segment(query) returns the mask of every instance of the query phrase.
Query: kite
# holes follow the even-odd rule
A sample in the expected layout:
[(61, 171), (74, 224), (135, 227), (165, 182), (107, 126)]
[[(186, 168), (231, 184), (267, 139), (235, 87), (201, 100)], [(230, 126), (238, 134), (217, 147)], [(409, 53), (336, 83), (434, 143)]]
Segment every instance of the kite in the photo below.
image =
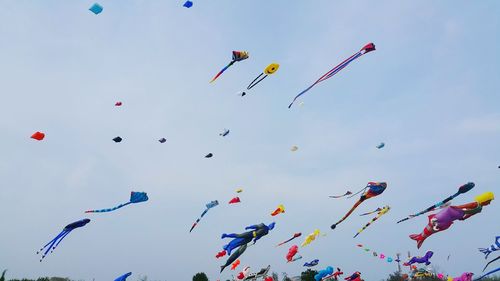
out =
[(103, 7), (100, 4), (96, 3), (94, 4), (88, 9), (96, 15), (101, 13), (103, 11)]
[[(374, 252), (371, 252), (374, 257), (378, 257), (383, 260), (384, 259), (386, 258), (386, 256), (382, 253), (380, 255), (376, 253), (378, 252), (372, 251)], [(370, 252), (370, 249), (366, 248), (361, 244), (357, 244), (357, 247), (359, 247), (363, 249), (364, 251), (369, 252)], [(386, 261), (390, 263), (394, 261), (392, 257), (387, 257), (388, 258), (386, 260)], [(395, 260), (399, 263), (401, 261), (398, 259)]]
[(375, 50), (375, 45), (372, 43), (368, 43), (370, 44), (365, 45), (361, 50), (339, 64), (319, 78), (319, 79), (310, 86), (298, 94), (293, 100), (288, 107), (289, 109), (299, 97), (304, 94), (311, 89), (317, 84), (330, 78), (336, 74), (344, 68), (350, 63), (356, 59), (367, 53)]
[(291, 262), (293, 262), (303, 258), (301, 255), (296, 255), (292, 260)]
[(206, 204), (206, 208), (202, 213), (200, 217), (194, 222), (189, 232), (193, 232), (192, 231), (199, 222), (204, 215), (208, 212), (208, 210), (215, 207), (219, 204), (217, 200), (215, 200)]
[(232, 54), (232, 59), (230, 63), (226, 66), (217, 74), (214, 77), (210, 82), (211, 83), (213, 82), (225, 71), (236, 62), (244, 60), (249, 58), (248, 52), (244, 51), (233, 51)]
[(135, 203), (145, 202), (149, 199), (146, 192), (134, 192), (132, 191), (131, 193), (129, 202), (122, 204), (119, 205), (113, 208), (97, 210), (90, 210), (84, 212), (86, 213), (98, 213), (109, 212), (114, 211), (130, 204)]
[(290, 151), (294, 152), (298, 150), (298, 146), (294, 145), (290, 148)]
[(126, 280), (132, 273), (133, 272), (129, 272), (115, 279), (114, 281), (126, 281)]
[(494, 273), (500, 271), (500, 267), (487, 273), (481, 276), (477, 279), (476, 279), (473, 281), (478, 281), (489, 275)]
[(222, 252), (218, 252), (215, 257), (218, 258), (222, 257), (226, 255), (226, 251), (220, 251)]
[(358, 272), (353, 273), (351, 276), (344, 278), (344, 280), (353, 281), (360, 281), (361, 279), (361, 273), (357, 271)]
[(277, 209), (272, 212), (271, 215), (271, 216), (275, 216), (282, 213), (285, 213), (285, 209), (283, 204), (280, 204), (277, 208)]
[(292, 262), (292, 261), (294, 257), (298, 252), (298, 246), (296, 245), (294, 245), (290, 247), (286, 256), (287, 262)]
[(384, 147), (385, 145), (384, 141), (383, 143), (382, 141), (380, 144), (375, 147), (378, 149), (380, 149)]
[(183, 7), (190, 8), (193, 6), (193, 2), (188, 0), (189, 1), (186, 1), (183, 5)]
[(275, 63), (272, 63), (266, 67), (263, 73), (259, 74), (247, 87), (247, 91), (251, 89), (263, 80), (269, 75), (274, 74), (279, 68), (279, 64)]
[(213, 154), (211, 153), (207, 153), (209, 154), (205, 155), (205, 158), (209, 158), (213, 157)]
[(241, 91), (237, 93), (239, 96), (244, 97), (246, 94), (246, 92)]
[[(53, 239), (40, 249), (37, 253), (38, 254), (42, 253), (42, 255), (40, 259), (40, 263), (45, 258), (49, 251), (52, 253), (67, 235), (72, 231), (77, 228), (83, 227), (84, 226), (91, 221), (89, 220), (91, 219), (83, 219), (78, 221), (71, 223), (64, 227), (64, 229)], [(45, 252), (42, 251), (46, 248)]]
[(239, 272), (237, 276), (238, 281), (239, 280), (242, 280), (248, 276), (250, 267), (248, 267), (248, 266), (244, 268), (243, 271)]
[(309, 267), (313, 267), (319, 264), (319, 259), (315, 259), (310, 262), (303, 263), (305, 264), (302, 266)]
[(241, 202), (239, 197), (235, 197), (233, 198), (229, 201), (229, 205), (230, 204), (240, 203)]
[(472, 281), (472, 276), (475, 275), (471, 272), (465, 272), (459, 277), (454, 278), (448, 277), (448, 280), (459, 281)]
[(434, 210), (446, 204), (461, 194), (463, 194), (469, 191), (474, 188), (475, 184), (472, 182), (468, 182), (468, 183), (461, 186), (459, 188), (457, 192), (451, 196), (448, 197), (442, 201), (433, 205), (422, 211), (418, 213), (409, 216), (405, 218), (398, 221), (397, 223), (399, 223), (410, 219), (426, 213)]
[(117, 107), (122, 106), (122, 102), (119, 101), (115, 103), (116, 108)]
[(115, 143), (118, 143), (122, 141), (123, 139), (119, 136), (116, 137), (112, 139)]
[(359, 215), (362, 216), (363, 216), (371, 214), (376, 213), (382, 210), (382, 208), (378, 207), (376, 210), (369, 212), (361, 214)]
[(219, 135), (223, 137), (227, 136), (230, 132), (231, 131), (227, 129), (223, 129), (225, 130), (221, 133)]
[(433, 255), (433, 251), (427, 251), (425, 255), (421, 257), (416, 257), (418, 256), (413, 257), (407, 262), (406, 262), (402, 265), (407, 266), (409, 266), (413, 264), (413, 263), (417, 263), (422, 264), (420, 263), (425, 263), (425, 265), (429, 265), (431, 264), (430, 259)]
[(45, 138), (45, 134), (41, 132), (38, 131), (36, 132), (33, 134), (32, 134), (31, 138), (36, 140), (39, 141), (43, 140)]
[(340, 198), (351, 195), (353, 193), (350, 191), (346, 191), (346, 193), (342, 195), (330, 196), (328, 197), (333, 198)]
[(314, 232), (306, 236), (305, 240), (304, 241), (301, 245), (301, 247), (303, 247), (310, 244), (313, 241), (320, 235), (320, 231), (319, 229), (315, 229)]
[(494, 259), (487, 263), (485, 267), (483, 269), (483, 273), (485, 269), (486, 270), (487, 267), (492, 263), (500, 259), (500, 256), (498, 256), (498, 257)]
[(455, 220), (465, 220), (481, 212), (483, 207), (489, 205), (494, 198), (494, 194), (491, 192), (487, 192), (475, 197), (475, 202), (457, 206), (450, 206), (443, 209), (436, 213), (429, 216), (428, 219), (429, 220), (428, 224), (420, 234), (413, 234), (408, 237), (417, 242), (417, 248), (420, 248), (423, 243), (427, 238), (435, 233), (446, 230), (452, 225)]
[[(221, 266), (220, 273), (230, 264), (240, 257), (244, 253), (247, 248), (247, 244), (253, 241), (253, 245), (261, 238), (269, 233), (269, 231), (273, 229), (276, 224), (273, 222), (267, 226), (263, 223), (246, 227), (245, 230), (251, 230), (240, 234), (233, 233), (229, 234), (223, 233), (220, 239), (229, 238), (234, 238), (229, 243), (223, 246), (223, 250), (226, 251), (229, 257), (225, 264)], [(238, 248), (232, 255), (231, 252), (236, 248)]]
[(355, 234), (353, 238), (355, 238), (363, 231), (374, 222), (379, 219), (382, 215), (386, 214), (390, 209), (390, 207), (388, 206), (384, 206), (371, 221), (367, 223)]
[(237, 266), (238, 267), (240, 265), (240, 261), (238, 258), (233, 264), (232, 262), (231, 269), (231, 270), (235, 270)]
[(351, 196), (351, 197), (363, 191), (364, 191), (360, 198), (344, 216), (344, 217), (337, 222), (335, 224), (331, 225), (331, 229), (335, 229), (338, 224), (339, 224), (347, 218), (360, 204), (366, 200), (379, 195), (383, 193), (387, 187), (387, 183), (383, 182), (369, 182), (365, 188), (359, 192)]
[(240, 188), (235, 191), (238, 193), (244, 192), (243, 191), (243, 189)]
[(329, 266), (324, 269), (319, 271), (318, 272), (314, 277), (315, 281), (320, 281), (325, 277), (332, 274), (334, 270), (333, 267)]
[(296, 238), (300, 237), (303, 234), (299, 233), (295, 233), (292, 238), (289, 239), (280, 243), (277, 245), (275, 246), (277, 247), (289, 242)]
[(166, 139), (164, 138), (162, 138), (158, 140), (160, 143), (165, 143), (166, 141)]
[(343, 275), (343, 273), (340, 268), (337, 267), (337, 268), (336, 272), (335, 272), (331, 275), (324, 279), (330, 278), (334, 278), (334, 280), (338, 280), (338, 276), (341, 275)]
[(479, 251), (484, 254), (485, 254), (485, 259), (487, 259), (489, 255), (490, 254), (495, 251), (499, 251), (500, 249), (500, 236), (496, 236), (495, 241), (496, 242), (487, 248), (479, 248)]

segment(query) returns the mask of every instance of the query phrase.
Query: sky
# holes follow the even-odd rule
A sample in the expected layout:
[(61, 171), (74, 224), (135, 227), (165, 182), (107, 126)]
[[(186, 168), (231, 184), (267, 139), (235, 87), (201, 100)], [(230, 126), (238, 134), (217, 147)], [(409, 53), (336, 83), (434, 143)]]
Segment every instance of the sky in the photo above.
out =
[[(93, 1), (34, 0), (3, 0), (0, 12), (0, 132), (0, 176), (2, 183), (0, 210), (0, 269), (8, 268), (7, 278), (59, 276), (80, 280), (111, 280), (131, 270), (133, 281), (146, 275), (149, 280), (190, 280), (196, 272), (206, 272), (211, 280), (225, 280), (237, 272), (226, 269), (221, 276), (218, 269), (225, 261), (214, 257), (226, 241), (219, 239), (222, 233), (243, 232), (245, 226), (275, 221), (277, 226), (239, 259), (254, 272), (270, 264), (272, 271), (299, 275), (304, 261), (320, 258), (318, 269), (340, 266), (346, 275), (359, 270), (366, 281), (382, 279), (398, 268), (395, 263), (382, 262), (355, 246), (359, 243), (387, 256), (410, 253), (417, 256), (434, 250), (433, 264), (441, 272), (455, 277), (468, 270), (479, 274), (486, 262), (477, 248), (491, 245), (499, 230), (500, 205), (495, 200), (479, 214), (429, 238), (419, 251), (407, 235), (421, 232), (427, 223), (426, 215), (398, 225), (397, 220), (421, 210), (454, 193), (460, 185), (472, 180), (477, 187), (453, 201), (455, 205), (471, 202), (474, 196), (486, 191), (498, 192), (500, 179), (500, 84), (499, 80), (500, 8), (499, 1), (327, 1), (267, 1), (195, 0), (192, 9), (182, 7), (183, 1), (99, 0), (105, 10), (97, 16), (88, 11)], [(360, 190), (370, 181), (385, 181), (389, 184), (383, 195), (365, 202), (349, 219), (332, 231), (329, 226), (343, 216), (356, 199), (331, 199), (327, 196)], [(371, 41), (378, 49), (360, 58), (332, 78), (318, 85), (299, 99), (305, 104), (287, 109), (292, 98), (333, 67)], [(305, 258), (295, 263), (285, 263), (286, 247), (273, 247), (297, 232), (308, 234), (317, 228), (326, 234), (298, 252)], [(89, 217), (90, 224), (71, 233), (53, 254), (40, 263), (36, 251), (71, 222)], [(146, 191), (150, 201), (105, 214), (84, 214), (84, 210), (111, 207), (127, 201), (130, 191)], [(387, 204), (393, 209), (355, 239), (351, 238), (370, 218), (357, 215)], [(237, 95), (271, 62), (280, 63), (280, 69), (242, 97)], [(250, 58), (232, 65), (215, 83), (207, 83), (231, 58), (232, 50), (249, 51)], [(187, 231), (212, 199), (222, 203), (209, 212), (191, 234)], [(286, 212), (276, 217), (269, 216), (278, 204), (285, 204)], [(226, 204), (241, 186), (240, 205)], [(41, 143), (29, 138), (37, 130), (47, 134)], [(218, 135), (225, 127), (232, 131), (226, 138)], [(124, 138), (120, 144), (112, 141), (116, 135)], [(381, 142), (386, 142), (383, 150), (374, 148)], [(164, 136), (168, 141), (162, 145), (157, 140)], [(114, 107), (115, 101), (122, 101), (123, 107)], [(289, 151), (292, 145), (299, 146), (296, 152)], [(214, 158), (203, 158), (210, 151)]]

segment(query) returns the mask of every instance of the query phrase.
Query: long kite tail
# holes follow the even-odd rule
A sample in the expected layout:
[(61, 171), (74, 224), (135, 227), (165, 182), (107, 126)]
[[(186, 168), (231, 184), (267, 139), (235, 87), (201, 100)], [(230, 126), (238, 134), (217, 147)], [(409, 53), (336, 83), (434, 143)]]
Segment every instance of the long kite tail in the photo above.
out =
[(474, 281), (478, 281), (489, 275), (494, 273), (498, 271), (500, 271), (500, 267), (487, 273), (483, 275), (476, 279), (474, 279)]
[(189, 232), (191, 233), (192, 231), (197, 225), (206, 213), (208, 212), (209, 208), (208, 208), (204, 210), (200, 216), (193, 224)]
[(232, 65), (237, 61), (233, 60), (228, 64), (228, 65), (224, 67), (221, 71), (214, 76), (210, 82), (211, 83), (213, 82), (224, 72)]
[(334, 198), (336, 199), (344, 197), (352, 194), (352, 192), (348, 191), (344, 194), (343, 195), (339, 195), (329, 196), (330, 198)]
[(231, 264), (243, 254), (247, 248), (247, 244), (244, 244), (238, 248), (236, 252), (235, 252), (231, 255), (223, 266), (221, 266), (221, 268), (220, 272), (222, 272), (225, 268)]
[(110, 212), (118, 209), (128, 205), (132, 203), (130, 202), (126, 202), (128, 203), (121, 204), (113, 208), (104, 209), (96, 210), (90, 210), (84, 212), (86, 213), (97, 213)]
[(299, 97), (304, 94), (312, 88), (317, 84), (335, 75), (349, 64), (356, 59), (369, 52), (375, 50), (375, 45), (372, 43), (368, 43), (370, 44), (365, 45), (360, 51), (354, 54), (326, 73), (310, 86), (298, 94), (293, 100), (288, 107), (289, 109)]
[(492, 263), (500, 259), (500, 256), (498, 256), (498, 257), (492, 260), (486, 264), (482, 271), (484, 272), (484, 269), (485, 271), (487, 267)]
[[(37, 250), (37, 254), (42, 253), (42, 257), (40, 259), (40, 263), (45, 258), (48, 253), (60, 238), (65, 236), (71, 231), (67, 230), (63, 230), (53, 239), (50, 241), (45, 245), (38, 251)], [(45, 252), (42, 251), (45, 250)]]
[(380, 213), (364, 226), (355, 234), (353, 238), (355, 238), (363, 231), (374, 222), (380, 218), (380, 217), (386, 213), (387, 212), (380, 212)]
[(336, 223), (332, 225), (331, 224), (331, 229), (335, 229), (337, 225), (344, 221), (347, 217), (351, 215), (352, 213), (364, 200), (359, 199), (352, 207), (344, 216), (342, 219), (341, 219)]
[(296, 238), (298, 238), (294, 236), (294, 237), (291, 238), (278, 244), (277, 246), (276, 244), (276, 247), (280, 246), (289, 242)]

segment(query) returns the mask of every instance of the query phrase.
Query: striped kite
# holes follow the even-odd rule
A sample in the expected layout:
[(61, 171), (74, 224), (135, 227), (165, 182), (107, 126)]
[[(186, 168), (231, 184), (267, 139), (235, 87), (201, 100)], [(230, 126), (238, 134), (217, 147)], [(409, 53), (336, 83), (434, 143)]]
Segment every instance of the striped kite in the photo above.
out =
[(201, 219), (208, 211), (210, 209), (217, 206), (219, 204), (217, 200), (215, 200), (206, 204), (206, 208), (201, 215), (193, 224), (189, 232), (193, 232), (192, 231), (199, 222)]
[(390, 209), (390, 206), (384, 206), (377, 214), (373, 219), (364, 226), (355, 234), (353, 238), (355, 238), (363, 231), (374, 222), (379, 219), (382, 215), (386, 214)]
[(319, 79), (310, 86), (298, 94), (293, 100), (288, 107), (289, 109), (297, 99), (298, 98), (305, 93), (315, 86), (317, 84), (330, 78), (336, 74), (344, 68), (350, 63), (356, 59), (367, 53), (375, 50), (375, 45), (372, 43), (368, 43), (370, 44), (365, 45), (361, 50), (339, 64), (319, 78)]
[(90, 210), (84, 212), (86, 213), (96, 213), (111, 212), (133, 203), (138, 203), (148, 201), (148, 197), (146, 192), (133, 192), (132, 190), (130, 197), (130, 201), (126, 203), (118, 205), (118, 206), (112, 208), (96, 210)]
[(244, 60), (248, 58), (249, 58), (248, 52), (244, 51), (233, 51), (232, 60), (229, 64), (222, 69), (219, 73), (214, 76), (214, 78), (209, 82), (211, 83), (213, 82), (225, 71), (236, 62)]

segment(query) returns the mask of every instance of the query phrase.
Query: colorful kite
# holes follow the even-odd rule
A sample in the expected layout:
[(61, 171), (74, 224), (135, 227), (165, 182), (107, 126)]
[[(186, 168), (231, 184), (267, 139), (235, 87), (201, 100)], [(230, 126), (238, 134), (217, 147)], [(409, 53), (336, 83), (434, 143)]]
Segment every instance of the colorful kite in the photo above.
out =
[(333, 273), (334, 270), (333, 267), (329, 266), (325, 268), (327, 269), (320, 270), (314, 277), (315, 281), (320, 281), (325, 277)]
[[(386, 257), (382, 252), (380, 255), (376, 252), (364, 247), (362, 244), (359, 244), (356, 246), (362, 249), (367, 252), (371, 252), (374, 257), (378, 257), (383, 260), (384, 259), (388, 262), (390, 263), (394, 261), (395, 260), (391, 257)], [(401, 261), (397, 259), (395, 261), (399, 262)]]
[(424, 241), (430, 236), (436, 233), (447, 229), (457, 220), (465, 220), (481, 212), (483, 207), (489, 205), (494, 198), (494, 194), (491, 192), (487, 192), (475, 197), (475, 202), (457, 206), (449, 206), (439, 211), (438, 213), (430, 215), (428, 224), (420, 234), (413, 234), (409, 237), (417, 242), (417, 248), (420, 248)]
[(483, 269), (483, 273), (485, 269), (486, 270), (487, 267), (492, 263), (500, 259), (500, 256), (498, 256), (498, 257), (494, 259), (487, 263)]
[(220, 71), (210, 82), (211, 83), (213, 82), (225, 71), (236, 62), (244, 60), (248, 58), (249, 58), (248, 52), (244, 51), (233, 51), (232, 54), (232, 58), (231, 62)]
[(307, 267), (313, 267), (319, 264), (319, 259), (315, 259), (310, 262), (303, 263), (305, 264), (302, 266)]
[(344, 280), (351, 281), (361, 281), (361, 273), (357, 271), (358, 272), (353, 273), (351, 276), (344, 278)]
[(448, 277), (448, 280), (457, 281), (472, 281), (472, 276), (475, 275), (471, 272), (465, 272), (459, 277), (454, 278)]
[(399, 223), (410, 219), (421, 215), (434, 210), (446, 204), (461, 194), (463, 194), (469, 191), (474, 188), (475, 184), (473, 182), (469, 182), (469, 183), (463, 185), (459, 187), (458, 191), (454, 194), (448, 197), (442, 201), (437, 203), (418, 213), (409, 216), (405, 218), (398, 221), (397, 223)]
[(194, 222), (189, 232), (193, 232), (192, 231), (199, 222), (203, 216), (207, 213), (209, 209), (216, 207), (219, 204), (217, 200), (215, 200), (206, 204), (206, 208), (202, 213), (200, 217)]
[(334, 273), (323, 278), (323, 280), (330, 280), (332, 277), (334, 280), (338, 280), (338, 276), (343, 275), (343, 273), (340, 268), (337, 267), (337, 269)]
[(489, 275), (494, 273), (500, 271), (500, 267), (487, 273), (474, 280), (474, 281), (478, 281)]
[(103, 7), (100, 4), (96, 3), (94, 4), (88, 9), (96, 15), (101, 13), (103, 11)]
[(240, 261), (238, 258), (236, 261), (231, 264), (231, 268), (229, 269), (234, 270), (240, 265)]
[(339, 64), (319, 78), (319, 79), (310, 86), (298, 94), (293, 100), (288, 107), (289, 109), (299, 97), (311, 89), (317, 84), (330, 78), (336, 74), (350, 63), (356, 59), (367, 53), (375, 50), (375, 45), (372, 43), (368, 43), (370, 44), (365, 45), (361, 50)]
[(433, 255), (433, 251), (427, 251), (425, 255), (423, 256), (416, 256), (412, 257), (409, 261), (404, 263), (403, 265), (405, 266), (409, 266), (415, 263), (420, 263), (418, 264), (425, 263), (425, 265), (429, 265), (431, 264), (430, 259)]
[[(269, 231), (273, 229), (276, 223), (273, 222), (267, 226), (263, 223), (246, 227), (245, 230), (251, 230), (240, 234), (233, 233), (229, 234), (223, 233), (220, 239), (229, 238), (234, 238), (229, 243), (223, 246), (223, 250), (226, 251), (229, 257), (225, 264), (221, 266), (221, 272), (229, 265), (237, 259), (244, 253), (247, 248), (247, 244), (253, 241), (253, 245), (261, 238), (269, 233)], [(232, 250), (237, 249), (235, 248), (239, 248), (232, 254), (231, 255)]]
[(282, 213), (285, 213), (285, 209), (283, 204), (280, 204), (277, 208), (277, 209), (272, 212), (271, 215), (271, 216), (275, 216)]
[(350, 191), (346, 191), (346, 193), (342, 195), (330, 196), (328, 197), (333, 198), (340, 198), (351, 195), (353, 193)]
[(239, 203), (241, 202), (239, 197), (235, 197), (233, 198), (227, 203), (232, 204)]
[(290, 247), (287, 254), (286, 255), (287, 262), (292, 262), (292, 261), (294, 257), (298, 252), (298, 246), (296, 245), (294, 245)]
[(275, 63), (272, 63), (266, 67), (263, 73), (259, 74), (247, 87), (247, 91), (251, 89), (259, 83), (269, 75), (274, 74), (279, 68), (279, 64)]
[(500, 236), (496, 236), (495, 241), (496, 242), (487, 248), (479, 248), (479, 251), (484, 254), (485, 254), (485, 259), (487, 259), (489, 255), (490, 254), (495, 251), (499, 251), (500, 249)]
[(251, 268), (247, 266), (247, 267), (244, 268), (243, 271), (239, 272), (237, 276), (238, 281), (239, 280), (242, 280), (246, 278), (249, 274), (249, 269)]
[(374, 222), (379, 219), (382, 215), (386, 214), (390, 209), (390, 207), (388, 206), (384, 206), (377, 214), (377, 216), (375, 217), (358, 231), (354, 236), (353, 238), (355, 238), (363, 231)]
[(331, 225), (331, 229), (335, 229), (337, 225), (344, 221), (358, 206), (366, 200), (372, 198), (381, 194), (384, 192), (387, 186), (387, 183), (383, 182), (369, 182), (365, 188), (358, 192), (352, 195), (351, 197), (359, 193), (364, 191), (360, 198), (344, 216), (344, 217), (337, 222), (335, 224)]
[(122, 204), (119, 205), (113, 208), (97, 210), (89, 210), (84, 212), (87, 213), (97, 213), (110, 212), (118, 209), (128, 205), (130, 204), (144, 202), (148, 201), (149, 197), (148, 199), (147, 193), (143, 192), (134, 192), (132, 191), (131, 193), (129, 202)]
[(45, 138), (45, 134), (41, 132), (38, 131), (36, 132), (33, 134), (32, 134), (31, 138), (36, 140), (39, 141), (43, 140)]
[(129, 272), (115, 279), (114, 281), (126, 281), (126, 280), (132, 273), (133, 272)]
[(296, 238), (300, 237), (303, 234), (299, 233), (295, 233), (292, 238), (289, 239), (280, 243), (277, 245), (275, 246), (278, 247), (295, 239)]
[(313, 241), (320, 235), (320, 231), (319, 229), (315, 229), (314, 232), (306, 236), (305, 240), (304, 241), (301, 245), (301, 247), (307, 246), (308, 245)]
[(90, 219), (84, 219), (77, 221), (67, 225), (64, 228), (58, 235), (44, 246), (38, 251), (37, 250), (37, 254), (42, 253), (43, 250), (46, 249), (43, 253), (40, 259), (40, 262), (45, 258), (49, 251), (52, 253), (56, 248), (69, 233), (75, 229), (78, 228), (85, 226), (86, 224), (90, 222)]

